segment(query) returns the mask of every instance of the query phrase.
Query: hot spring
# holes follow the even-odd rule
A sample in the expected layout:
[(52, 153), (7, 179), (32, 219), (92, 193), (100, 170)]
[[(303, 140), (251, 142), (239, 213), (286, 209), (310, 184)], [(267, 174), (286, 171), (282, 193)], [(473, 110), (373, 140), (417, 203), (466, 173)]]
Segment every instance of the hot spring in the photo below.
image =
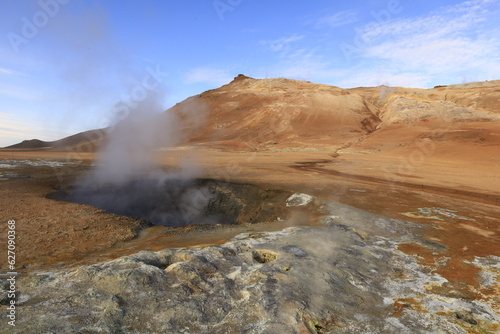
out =
[(228, 182), (209, 179), (178, 179), (139, 178), (118, 184), (83, 184), (71, 187), (48, 196), (53, 199), (83, 204), (90, 205), (115, 214), (147, 220), (154, 225), (159, 225), (176, 227), (194, 224), (247, 224), (280, 220), (285, 218), (290, 209), (286, 205), (287, 199), (291, 196), (292, 192), (276, 189), (272, 189), (256, 185)]

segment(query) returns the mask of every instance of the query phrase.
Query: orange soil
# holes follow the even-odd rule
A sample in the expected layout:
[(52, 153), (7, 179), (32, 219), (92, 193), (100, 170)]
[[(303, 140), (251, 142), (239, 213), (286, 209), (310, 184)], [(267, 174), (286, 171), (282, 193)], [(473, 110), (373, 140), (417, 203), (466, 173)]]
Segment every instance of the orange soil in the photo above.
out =
[[(478, 293), (476, 277), (477, 268), (467, 263), (477, 256), (500, 255), (500, 125), (499, 82), (477, 83), (473, 85), (444, 87), (428, 90), (382, 87), (345, 90), (335, 87), (283, 79), (259, 80), (240, 78), (232, 83), (189, 99), (173, 107), (172, 112), (183, 113), (193, 105), (209, 112), (201, 116), (202, 129), (192, 132), (188, 146), (156, 151), (156, 157), (161, 165), (172, 168), (187, 161), (194, 166), (201, 166), (201, 176), (237, 182), (248, 182), (308, 193), (389, 217), (423, 223), (427, 240), (445, 245), (444, 251), (435, 254), (421, 245), (407, 244), (399, 246), (401, 251), (421, 257), (421, 261), (450, 282), (443, 293), (455, 293), (468, 298)], [(2, 181), (0, 215), (6, 219), (18, 219), (21, 250), (19, 261), (46, 266), (63, 260), (65, 266), (91, 262), (134, 252), (138, 250), (220, 243), (243, 230), (187, 231), (154, 229), (130, 242), (138, 233), (139, 222), (107, 214), (83, 205), (56, 202), (43, 197), (61, 183), (68, 184), (80, 171), (69, 168), (60, 180), (49, 168), (21, 171), (35, 178), (31, 180)], [(21, 159), (38, 158), (92, 161), (95, 157), (91, 152), (95, 146), (72, 143), (66, 148), (33, 150), (0, 150), (0, 159)], [(419, 208), (444, 208), (465, 219), (419, 215)], [(307, 219), (298, 219), (294, 224), (311, 224)], [(273, 229), (270, 224), (253, 229)], [(410, 305), (410, 301), (401, 301), (401, 308)], [(0, 225), (0, 233), (4, 233), (6, 225)]]

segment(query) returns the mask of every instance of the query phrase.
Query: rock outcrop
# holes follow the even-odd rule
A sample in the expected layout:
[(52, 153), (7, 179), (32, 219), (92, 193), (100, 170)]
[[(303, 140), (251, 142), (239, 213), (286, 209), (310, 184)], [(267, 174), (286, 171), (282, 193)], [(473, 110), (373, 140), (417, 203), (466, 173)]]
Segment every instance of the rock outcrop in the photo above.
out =
[[(167, 249), (158, 252), (144, 251), (108, 262), (57, 272), (43, 272), (19, 277), (17, 333), (260, 333), (366, 333), (370, 332), (401, 333), (430, 332), (465, 333), (471, 330), (492, 332), (500, 321), (493, 304), (480, 300), (471, 300), (434, 294), (431, 289), (446, 284), (446, 280), (418, 263), (416, 258), (398, 251), (398, 243), (417, 242), (437, 253), (444, 246), (426, 241), (419, 236), (419, 224), (384, 218), (339, 204), (326, 203), (324, 208), (333, 214), (322, 218), (323, 227), (292, 227), (279, 232), (240, 235), (223, 245), (188, 249)], [(477, 259), (485, 272), (498, 274), (499, 258)], [(7, 329), (2, 322), (2, 332)]]

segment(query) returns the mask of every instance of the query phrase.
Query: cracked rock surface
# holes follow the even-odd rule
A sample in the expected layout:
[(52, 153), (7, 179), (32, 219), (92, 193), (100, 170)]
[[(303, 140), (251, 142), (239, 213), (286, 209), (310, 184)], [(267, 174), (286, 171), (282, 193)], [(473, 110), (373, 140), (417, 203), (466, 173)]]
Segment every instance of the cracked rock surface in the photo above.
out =
[[(55, 272), (41, 272), (19, 277), (19, 302), (16, 325), (16, 333), (435, 333), (494, 332), (495, 324), (500, 322), (500, 317), (493, 303), (440, 296), (431, 292), (429, 287), (442, 285), (447, 281), (418, 263), (415, 258), (398, 251), (398, 243), (420, 241), (418, 224), (381, 217), (340, 204), (329, 203), (325, 207), (335, 215), (322, 217), (323, 227), (291, 227), (279, 232), (241, 234), (223, 245), (197, 248), (166, 249), (158, 252), (144, 251), (103, 263)], [(490, 276), (489, 284), (493, 284), (500, 260), (493, 257), (477, 261)], [(7, 332), (6, 323), (1, 323), (0, 332)], [(439, 245), (429, 245), (438, 251)]]

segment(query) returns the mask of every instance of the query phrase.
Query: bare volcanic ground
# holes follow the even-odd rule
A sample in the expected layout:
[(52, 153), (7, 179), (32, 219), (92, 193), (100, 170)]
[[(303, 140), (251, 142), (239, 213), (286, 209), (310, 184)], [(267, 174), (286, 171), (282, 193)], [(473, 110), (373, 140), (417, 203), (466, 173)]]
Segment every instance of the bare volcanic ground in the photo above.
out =
[[(86, 205), (59, 201), (49, 195), (70, 188), (74, 180), (89, 169), (95, 158), (94, 152), (106, 139), (108, 129), (85, 133), (66, 141), (44, 143), (43, 148), (16, 147), (0, 151), (0, 213), (3, 219), (16, 219), (18, 238), (18, 268), (25, 280), (19, 299), (21, 313), (38, 319), (42, 330), (60, 332), (82, 330), (111, 332), (119, 327), (122, 332), (223, 332), (228, 329), (253, 333), (408, 332), (493, 333), (499, 330), (500, 314), (500, 81), (426, 89), (384, 87), (345, 89), (286, 79), (256, 79), (240, 76), (227, 85), (191, 98), (166, 111), (184, 115), (191, 106), (204, 106), (201, 120), (186, 123), (184, 142), (176, 148), (156, 147), (155, 158), (164, 169), (178, 169), (188, 158), (202, 170), (200, 177), (239, 184), (249, 184), (286, 193), (304, 193), (314, 196), (313, 204), (293, 209), (286, 218), (270, 215), (259, 224), (191, 226), (178, 228), (152, 227), (144, 220), (117, 215)], [(139, 323), (133, 319), (164, 309), (158, 317)], [(21, 323), (27, 334), (38, 329), (26, 322)], [(51, 315), (42, 314), (42, 305), (50, 305)], [(0, 267), (4, 272), (6, 260), (2, 252)], [(264, 196), (269, 202), (286, 198)], [(6, 224), (0, 225), (0, 233), (5, 236)], [(126, 257), (141, 250), (154, 251)], [(146, 311), (133, 305), (149, 305)], [(95, 311), (87, 305), (98, 305)]]
[[(331, 152), (232, 153), (209, 149), (199, 153), (207, 177), (314, 195), (316, 209), (307, 205), (280, 220), (236, 226), (210, 225), (206, 227), (192, 225), (184, 228), (150, 227), (142, 220), (119, 216), (85, 205), (57, 201), (46, 197), (71, 183), (71, 178), (87, 170), (86, 162), (69, 166), (42, 166), (58, 160), (30, 160), (37, 165), (10, 169), (2, 188), (2, 217), (16, 218), (18, 279), (18, 328), (23, 334), (41, 330), (56, 332), (86, 331), (91, 333), (117, 331), (154, 333), (188, 331), (221, 333), (246, 329), (249, 333), (282, 332), (367, 332), (379, 330), (390, 333), (441, 330), (445, 332), (493, 333), (498, 330), (499, 310), (498, 297), (499, 291), (498, 206), (488, 203), (489, 197), (480, 193), (463, 194), (456, 188), (434, 188), (342, 172), (332, 172)], [(165, 167), (176, 166), (176, 159), (190, 149), (172, 149), (164, 161)], [(3, 303), (9, 300), (2, 294)]]

